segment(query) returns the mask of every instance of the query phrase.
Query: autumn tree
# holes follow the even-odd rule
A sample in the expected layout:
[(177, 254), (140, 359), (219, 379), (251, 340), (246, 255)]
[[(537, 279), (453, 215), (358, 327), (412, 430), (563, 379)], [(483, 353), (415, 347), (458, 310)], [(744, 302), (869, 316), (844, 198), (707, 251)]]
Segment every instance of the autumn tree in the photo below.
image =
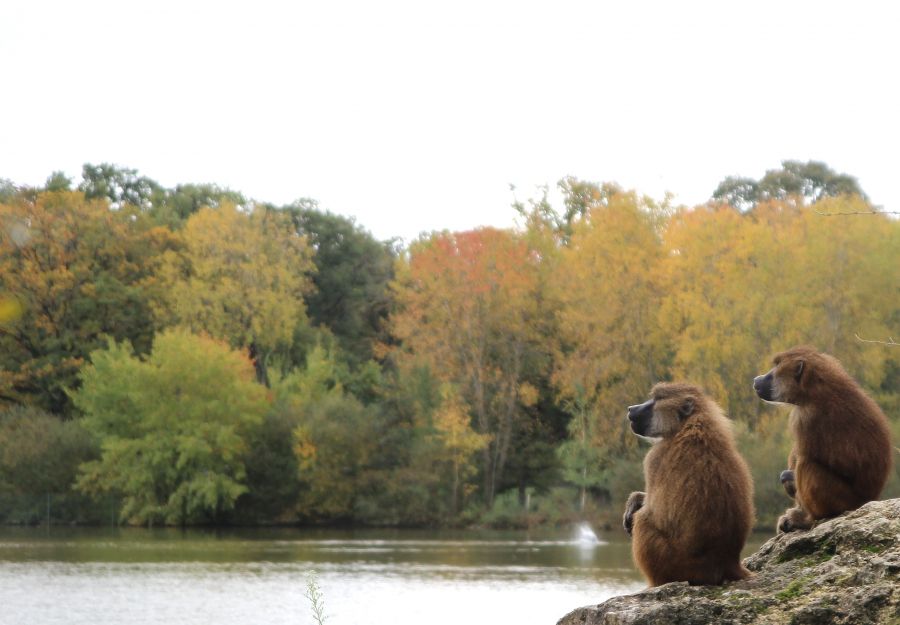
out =
[(815, 212), (861, 210), (866, 201), (856, 195), (825, 199), (809, 207), (790, 200), (761, 202), (751, 214), (741, 214), (724, 207), (708, 206), (678, 213), (666, 233), (666, 259), (662, 270), (669, 287), (661, 308), (660, 322), (674, 345), (673, 375), (688, 376), (706, 387), (734, 418), (747, 420), (752, 428), (763, 409), (746, 382), (765, 366), (772, 354), (796, 344), (810, 343), (837, 356), (871, 388), (877, 388), (886, 369), (887, 354), (864, 349), (854, 334), (886, 335), (896, 310), (895, 300), (876, 295), (898, 275), (894, 259), (898, 252), (897, 223), (884, 216), (874, 216), (847, 222), (824, 219)]
[(514, 436), (521, 423), (527, 403), (535, 401), (534, 387), (527, 379), (542, 358), (543, 346), (535, 329), (536, 258), (522, 237), (507, 231), (485, 228), (469, 232), (436, 234), (412, 244), (408, 260), (399, 263), (395, 289), (398, 311), (391, 319), (392, 334), (402, 345), (394, 353), (401, 362), (407, 358), (426, 365), (441, 381), (454, 384), (471, 411), (476, 432), (491, 438), (482, 455), (483, 496), (489, 506), (502, 483)]
[(897, 296), (900, 280), (900, 221), (883, 215), (870, 215), (840, 219), (826, 218), (821, 214), (863, 213), (872, 208), (866, 200), (857, 195), (823, 199), (802, 212), (802, 217), (791, 237), (803, 246), (803, 252), (797, 260), (798, 270), (804, 277), (793, 291), (809, 312), (809, 325), (805, 328), (806, 341), (836, 355), (865, 386), (876, 393), (890, 377), (892, 369), (900, 364), (900, 354), (890, 349), (874, 349), (857, 338), (885, 337), (893, 335), (900, 324), (900, 298), (890, 296), (891, 290)]
[(182, 231), (183, 249), (178, 252), (168, 252), (159, 272), (161, 280), (167, 285), (165, 302), (157, 310), (157, 317), (163, 325), (182, 325), (227, 341), (232, 347), (248, 349), (255, 364), (259, 380), (268, 381), (268, 365), (273, 355), (290, 347), (298, 327), (306, 323), (303, 298), (311, 289), (310, 274), (313, 268), (310, 249), (305, 238), (297, 234), (286, 215), (278, 211), (257, 208), (246, 213), (226, 201), (218, 208), (203, 208), (190, 217)]
[(562, 251), (558, 275), (554, 285), (561, 307), (558, 317), (560, 344), (557, 349), (553, 378), (561, 400), (573, 417), (569, 425), (570, 439), (560, 450), (570, 481), (578, 485), (583, 503), (586, 489), (604, 484), (602, 471), (610, 461), (624, 452), (629, 441), (623, 408), (639, 400), (666, 372), (667, 346), (657, 321), (660, 292), (666, 288), (660, 281), (659, 267), (663, 254), (659, 231), (660, 216), (668, 207), (611, 186), (594, 186), (591, 194), (584, 185), (579, 185), (581, 201), (586, 203), (582, 218), (575, 222), (569, 244)]
[(76, 385), (76, 373), (86, 354), (102, 344), (104, 335), (130, 340), (139, 351), (148, 349), (153, 329), (147, 286), (152, 280), (153, 259), (168, 245), (166, 235), (125, 211), (110, 211), (105, 200), (86, 200), (80, 192), (38, 192), (32, 200), (23, 196), (0, 206), (0, 294), (6, 302), (14, 301), (19, 314), (0, 322), (0, 400), (35, 404), (54, 412), (67, 412), (70, 405), (63, 389)]
[(788, 225), (795, 217), (798, 209), (795, 205), (779, 205), (777, 210), (762, 209), (757, 220), (721, 205), (679, 211), (672, 219), (665, 235), (665, 259), (662, 266), (662, 278), (666, 286), (658, 310), (658, 321), (673, 349), (672, 379), (689, 379), (701, 385), (733, 417), (754, 422), (762, 408), (749, 383), (764, 360), (770, 358), (776, 339), (790, 345), (803, 341), (796, 331), (809, 311), (795, 307), (791, 279), (797, 277), (794, 249), (782, 224)]
[(434, 416), (433, 423), (439, 445), (438, 459), (447, 463), (450, 467), (452, 479), (450, 502), (450, 515), (455, 518), (459, 510), (460, 496), (460, 488), (467, 476), (474, 473), (475, 468), (471, 462), (472, 456), (486, 447), (490, 441), (490, 436), (475, 432), (471, 427), (471, 420), (468, 410), (452, 387), (446, 384), (441, 390), (442, 404)]
[(107, 347), (90, 353), (90, 363), (80, 372), (81, 388), (72, 395), (75, 405), (83, 414), (82, 424), (100, 442), (101, 458), (83, 465), (77, 487), (91, 495), (111, 492), (123, 497), (122, 515), (131, 522), (179, 524), (203, 521), (220, 521), (233, 507), (238, 497), (246, 491), (244, 462), (247, 449), (246, 441), (249, 431), (260, 423), (268, 405), (267, 390), (256, 382), (253, 365), (246, 356), (213, 339), (195, 336), (183, 330), (168, 330), (156, 335), (151, 353), (144, 359), (136, 356), (130, 344), (110, 341)]
[(660, 322), (673, 347), (672, 377), (691, 379), (705, 387), (741, 426), (739, 441), (757, 480), (756, 504), (761, 516), (777, 514), (781, 494), (777, 484), (771, 481), (771, 454), (781, 455), (785, 413), (760, 403), (747, 381), (770, 366), (770, 356), (795, 344), (811, 344), (836, 356), (883, 406), (897, 406), (896, 374), (899, 355), (888, 349), (872, 349), (855, 337), (886, 336), (899, 316), (897, 298), (885, 297), (885, 285), (900, 284), (900, 273), (895, 259), (900, 255), (900, 236), (897, 221), (880, 215), (838, 220), (823, 218), (820, 213), (851, 213), (864, 211), (868, 205), (862, 197), (850, 195), (823, 199), (808, 206), (796, 198), (760, 202), (750, 213), (741, 214), (727, 207), (713, 205), (678, 212), (666, 232), (663, 272), (668, 287), (660, 309)]

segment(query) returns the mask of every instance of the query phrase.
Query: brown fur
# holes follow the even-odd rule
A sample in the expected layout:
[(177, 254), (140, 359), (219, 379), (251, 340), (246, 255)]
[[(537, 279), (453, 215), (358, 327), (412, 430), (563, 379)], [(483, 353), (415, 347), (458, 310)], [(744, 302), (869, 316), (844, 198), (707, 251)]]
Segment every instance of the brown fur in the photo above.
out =
[(750, 574), (741, 564), (740, 554), (753, 523), (752, 480), (746, 463), (737, 451), (729, 422), (717, 404), (695, 386), (679, 383), (660, 383), (652, 389), (654, 429), (649, 435), (662, 437), (647, 454), (644, 463), (646, 493), (631, 493), (625, 519), (626, 531), (633, 524), (633, 555), (635, 563), (653, 586), (675, 581), (686, 581), (692, 584), (717, 584), (745, 578)]
[(788, 460), (789, 469), (794, 472), (793, 478), (784, 480), (789, 495), (793, 492), (797, 507), (788, 510), (778, 523), (779, 532), (810, 528), (815, 521), (836, 516), (878, 498), (888, 478), (892, 463), (889, 425), (884, 413), (850, 376), (836, 359), (811, 347), (795, 347), (775, 356), (772, 383), (772, 400), (793, 405), (788, 422), (794, 438), (794, 445)]

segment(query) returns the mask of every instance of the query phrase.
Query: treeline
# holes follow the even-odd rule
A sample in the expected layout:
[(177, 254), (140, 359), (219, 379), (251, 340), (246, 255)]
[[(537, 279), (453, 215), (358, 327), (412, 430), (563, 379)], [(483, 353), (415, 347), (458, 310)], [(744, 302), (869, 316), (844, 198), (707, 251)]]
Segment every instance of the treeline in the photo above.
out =
[(568, 178), (560, 183), (565, 205), (554, 208), (545, 197), (516, 205), (519, 227), (425, 234), (407, 247), (377, 240), (351, 220), (321, 211), (310, 199), (275, 207), (213, 185), (180, 185), (170, 190), (128, 168), (86, 165), (79, 186), (57, 172), (40, 188), (0, 187), (0, 522), (40, 522), (51, 497), (63, 522), (218, 523), (517, 524), (617, 517), (628, 492), (640, 486), (642, 448), (628, 430), (623, 407), (641, 400), (656, 380), (687, 379), (704, 386), (731, 416), (755, 478), (759, 522), (767, 526), (788, 503), (776, 481), (787, 453), (785, 412), (764, 406), (750, 389), (753, 376), (765, 370), (773, 353), (806, 342), (836, 355), (874, 397), (900, 431), (900, 349), (857, 339), (886, 340), (900, 329), (900, 223), (874, 210), (853, 179), (817, 163), (787, 163), (758, 180), (729, 178), (706, 204), (688, 210), (605, 185)]

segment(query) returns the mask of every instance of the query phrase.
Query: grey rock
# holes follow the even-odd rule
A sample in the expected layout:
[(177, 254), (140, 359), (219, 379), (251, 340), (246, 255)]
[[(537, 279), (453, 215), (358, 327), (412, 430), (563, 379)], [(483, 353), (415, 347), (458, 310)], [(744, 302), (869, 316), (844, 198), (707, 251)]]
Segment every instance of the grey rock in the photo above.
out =
[(768, 541), (743, 562), (755, 574), (751, 578), (722, 586), (691, 586), (682, 582), (668, 584), (631, 595), (615, 597), (601, 604), (579, 608), (562, 618), (557, 625), (691, 625), (723, 624), (861, 625), (886, 623), (900, 625), (900, 499), (869, 503), (858, 509), (819, 524), (810, 530), (779, 535)]

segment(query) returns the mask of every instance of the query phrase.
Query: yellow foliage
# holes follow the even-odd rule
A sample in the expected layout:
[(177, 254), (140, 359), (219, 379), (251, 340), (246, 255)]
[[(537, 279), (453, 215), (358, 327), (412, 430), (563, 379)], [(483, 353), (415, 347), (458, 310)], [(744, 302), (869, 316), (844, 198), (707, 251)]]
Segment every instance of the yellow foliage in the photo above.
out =
[(298, 426), (294, 431), (294, 452), (297, 459), (299, 474), (304, 474), (312, 470), (315, 464), (317, 455), (317, 449), (307, 428), (303, 426)]
[(561, 346), (556, 355), (556, 366), (553, 379), (563, 399), (587, 404), (599, 421), (594, 429), (597, 445), (606, 448), (622, 445), (625, 407), (644, 396), (653, 382), (664, 374), (663, 349), (657, 319), (660, 293), (659, 266), (662, 256), (661, 244), (657, 235), (654, 205), (632, 193), (616, 193), (596, 203), (575, 226), (570, 244), (563, 250), (557, 277), (552, 286), (561, 308), (558, 317)]
[(302, 298), (312, 287), (309, 275), (313, 270), (311, 251), (304, 237), (297, 235), (286, 215), (258, 208), (248, 213), (238, 210), (233, 204), (224, 203), (218, 208), (203, 208), (189, 219), (183, 231), (183, 250), (168, 252), (159, 272), (168, 294), (164, 306), (157, 311), (163, 322), (184, 324), (196, 331), (203, 331), (226, 340), (234, 347), (254, 347), (258, 355), (264, 355), (291, 342), (297, 324), (305, 320)]
[(16, 298), (0, 296), (0, 324), (13, 322), (17, 320), (21, 317), (23, 310), (19, 301)]
[(460, 465), (466, 462), (471, 455), (485, 447), (491, 441), (491, 436), (477, 433), (471, 427), (471, 419), (467, 407), (450, 386), (446, 385), (442, 389), (442, 405), (434, 416), (434, 426), (439, 434), (442, 444), (451, 460), (456, 464)]
[(523, 406), (528, 407), (534, 406), (539, 401), (539, 392), (537, 388), (527, 382), (524, 382), (519, 385), (518, 395), (519, 401)]

